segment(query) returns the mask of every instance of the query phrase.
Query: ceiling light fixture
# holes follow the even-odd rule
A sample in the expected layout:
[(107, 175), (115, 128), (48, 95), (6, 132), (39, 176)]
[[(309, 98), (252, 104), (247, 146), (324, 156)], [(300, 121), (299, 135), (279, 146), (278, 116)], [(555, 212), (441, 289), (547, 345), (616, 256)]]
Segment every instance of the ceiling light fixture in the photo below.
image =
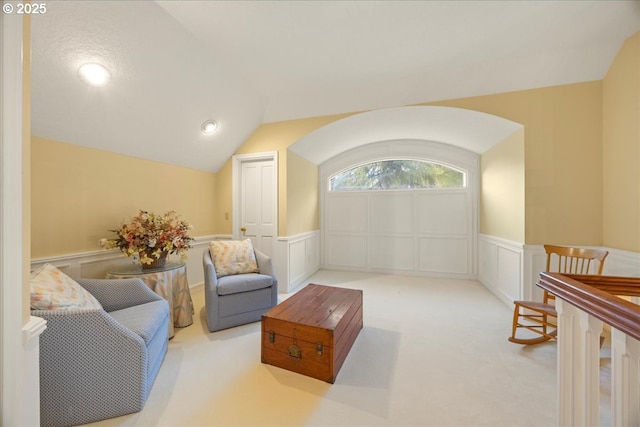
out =
[(78, 73), (81, 79), (91, 86), (100, 87), (105, 86), (109, 81), (111, 76), (108, 70), (103, 66), (99, 64), (93, 63), (88, 63), (83, 65), (78, 69)]
[(207, 120), (202, 124), (201, 129), (203, 133), (208, 135), (213, 133), (217, 130), (218, 126), (218, 123), (214, 120)]

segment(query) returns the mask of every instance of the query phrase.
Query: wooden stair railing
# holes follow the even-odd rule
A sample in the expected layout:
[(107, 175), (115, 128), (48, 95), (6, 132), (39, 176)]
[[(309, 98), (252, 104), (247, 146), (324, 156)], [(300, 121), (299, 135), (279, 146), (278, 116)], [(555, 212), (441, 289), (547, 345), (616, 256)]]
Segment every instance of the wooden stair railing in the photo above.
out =
[(558, 426), (600, 426), (600, 357), (599, 338), (605, 323), (611, 327), (611, 408), (610, 421), (612, 426), (640, 426), (640, 306), (621, 297), (640, 297), (640, 277), (568, 275), (542, 272), (538, 286), (556, 296), (558, 319)]

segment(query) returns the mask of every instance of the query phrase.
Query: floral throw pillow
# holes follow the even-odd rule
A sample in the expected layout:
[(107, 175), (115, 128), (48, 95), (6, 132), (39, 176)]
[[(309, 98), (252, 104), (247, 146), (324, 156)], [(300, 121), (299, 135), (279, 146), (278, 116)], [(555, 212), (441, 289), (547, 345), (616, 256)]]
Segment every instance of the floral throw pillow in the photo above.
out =
[(81, 308), (94, 308), (101, 309), (102, 307), (96, 298), (75, 281), (51, 264), (46, 264), (34, 272), (30, 275), (30, 299), (31, 309), (36, 310), (69, 310)]
[(254, 273), (259, 272), (252, 244), (250, 239), (246, 239), (241, 241), (232, 240), (226, 241), (214, 241), (210, 242), (210, 249), (217, 277), (237, 274)]

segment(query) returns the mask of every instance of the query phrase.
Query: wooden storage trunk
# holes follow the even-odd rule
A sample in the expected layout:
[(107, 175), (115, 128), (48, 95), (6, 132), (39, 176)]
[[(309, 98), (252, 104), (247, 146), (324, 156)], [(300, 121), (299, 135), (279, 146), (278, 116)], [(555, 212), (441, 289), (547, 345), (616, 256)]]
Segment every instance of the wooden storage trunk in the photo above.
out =
[(310, 284), (272, 309), (262, 316), (262, 339), (261, 354), (262, 362), (325, 381), (333, 383), (354, 342), (363, 326), (362, 291), (314, 284)]

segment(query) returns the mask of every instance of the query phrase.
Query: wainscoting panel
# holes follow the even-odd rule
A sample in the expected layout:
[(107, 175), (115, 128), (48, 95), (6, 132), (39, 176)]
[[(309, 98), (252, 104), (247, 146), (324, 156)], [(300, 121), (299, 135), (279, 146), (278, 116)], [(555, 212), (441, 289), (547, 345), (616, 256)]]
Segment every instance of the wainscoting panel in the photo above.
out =
[(310, 232), (298, 234), (298, 235), (286, 237), (279, 237), (276, 242), (274, 260), (273, 258), (274, 268), (278, 282), (279, 292), (284, 293), (289, 293), (299, 286), (306, 279), (319, 269), (320, 263), (319, 257), (320, 249), (320, 234), (318, 230)]
[(523, 275), (523, 245), (518, 243), (486, 235), (479, 235), (478, 251), (479, 261), (479, 273), (478, 280), (501, 300), (507, 305), (511, 305), (513, 300), (522, 299), (521, 286)]
[[(87, 252), (60, 256), (35, 259), (31, 260), (31, 269), (33, 270), (47, 263), (54, 265), (66, 274), (75, 278), (105, 278), (107, 272), (133, 264), (132, 258), (125, 257), (118, 249)], [(231, 236), (221, 235), (196, 237), (192, 243), (192, 247), (187, 253), (187, 257), (185, 261), (187, 268), (187, 277), (190, 288), (203, 283), (204, 277), (202, 262), (203, 252), (209, 248), (209, 242), (216, 240), (227, 240)], [(175, 255), (169, 255), (168, 262), (179, 261), (179, 257)]]
[(609, 251), (609, 254), (605, 260), (604, 275), (636, 277), (640, 277), (640, 253), (625, 251), (617, 249), (603, 248)]
[(451, 193), (435, 193), (419, 194), (417, 198), (418, 226), (418, 232), (422, 234), (432, 234), (437, 235), (448, 234), (465, 235), (469, 233), (470, 225), (470, 214), (472, 211), (468, 193), (460, 191)]
[[(537, 285), (540, 275), (546, 268), (546, 255), (543, 245), (525, 245), (486, 235), (480, 235), (478, 244), (479, 268), (478, 280), (511, 308), (513, 300), (542, 300), (543, 292)], [(603, 275), (617, 276), (640, 277), (640, 253), (630, 252), (605, 247), (591, 246), (583, 246), (581, 247), (610, 251), (606, 259)], [(568, 243), (560, 246), (575, 246)]]
[[(568, 244), (561, 244), (561, 246), (575, 246), (593, 249), (610, 251), (604, 265), (603, 275), (617, 276), (640, 277), (640, 253), (630, 252), (606, 247), (596, 246), (584, 246)], [(541, 300), (543, 295), (543, 290), (536, 285), (539, 279), (540, 272), (545, 271), (546, 267), (546, 255), (543, 245), (527, 245), (525, 248), (525, 261), (530, 267), (528, 270), (529, 274), (525, 274), (523, 285), (523, 299)]]
[[(378, 193), (376, 197), (371, 197), (371, 229), (380, 234), (412, 234), (414, 221), (413, 218), (414, 214), (413, 197), (410, 193), (389, 192), (387, 193)], [(364, 212), (365, 217), (367, 212)]]
[(470, 265), (468, 255), (469, 251), (467, 239), (454, 237), (444, 238), (438, 238), (433, 237), (419, 239), (419, 265), (418, 270), (422, 272), (429, 272), (453, 274), (466, 275), (472, 273), (469, 269)]
[(415, 269), (414, 263), (415, 255), (414, 241), (413, 237), (374, 236), (370, 238), (371, 244), (371, 265), (377, 268), (387, 270), (395, 269), (402, 270), (411, 271)]
[(326, 213), (326, 222), (328, 229), (334, 232), (359, 233), (365, 232), (368, 228), (367, 220), (368, 216), (368, 200), (366, 196), (362, 195), (363, 196), (341, 193), (336, 193), (332, 199), (332, 209)]
[(457, 278), (475, 278), (475, 262), (474, 211), (471, 192), (467, 189), (433, 191), (415, 190), (391, 191), (372, 191), (355, 194), (348, 192), (331, 192), (326, 194), (324, 208), (327, 219), (323, 245), (323, 268), (405, 274), (429, 275)]
[(368, 240), (366, 236), (343, 235), (331, 233), (327, 233), (328, 241), (325, 242), (326, 260), (328, 268), (335, 267), (348, 267), (365, 269), (369, 266), (367, 262), (368, 256)]
[(499, 293), (503, 295), (517, 296), (520, 292), (520, 285), (522, 277), (522, 252), (513, 248), (502, 246), (497, 246), (497, 275), (496, 286)]

